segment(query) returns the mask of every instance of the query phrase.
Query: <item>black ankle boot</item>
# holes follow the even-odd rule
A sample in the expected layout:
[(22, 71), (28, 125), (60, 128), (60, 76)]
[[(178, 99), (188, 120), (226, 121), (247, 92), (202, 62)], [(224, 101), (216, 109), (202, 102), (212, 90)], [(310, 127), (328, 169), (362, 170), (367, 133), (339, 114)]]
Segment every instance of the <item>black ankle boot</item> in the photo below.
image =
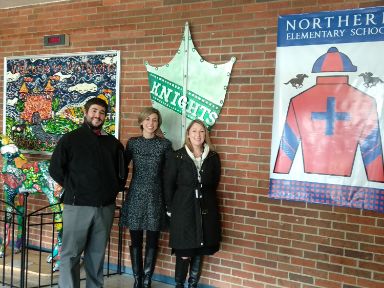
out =
[(184, 288), (184, 283), (186, 279), (188, 271), (190, 260), (189, 258), (185, 259), (184, 259), (180, 257), (176, 256), (175, 275), (175, 280), (176, 284), (175, 288)]
[(203, 256), (198, 255), (191, 258), (188, 283), (188, 288), (193, 288), (197, 287), (201, 274), (203, 260)]
[(142, 248), (140, 247), (134, 247), (130, 246), (130, 253), (132, 266), (132, 270), (135, 282), (133, 288), (142, 288), (143, 286), (142, 282), (143, 280), (143, 265), (142, 252)]
[(151, 280), (155, 267), (156, 263), (157, 249), (155, 248), (146, 248), (144, 262), (144, 273), (143, 284), (143, 288), (150, 288), (151, 286)]

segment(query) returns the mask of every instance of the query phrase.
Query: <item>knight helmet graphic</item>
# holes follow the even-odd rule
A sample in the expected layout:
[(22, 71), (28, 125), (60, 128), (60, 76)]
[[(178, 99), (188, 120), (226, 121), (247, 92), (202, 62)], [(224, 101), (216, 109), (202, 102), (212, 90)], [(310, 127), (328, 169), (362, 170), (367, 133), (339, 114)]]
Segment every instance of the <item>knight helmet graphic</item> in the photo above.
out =
[(223, 106), (232, 68), (237, 58), (233, 57), (227, 63), (218, 65), (206, 62), (198, 53), (192, 41), (188, 24), (186, 22), (182, 41), (177, 53), (169, 63), (160, 67), (153, 67), (147, 62), (145, 63), (148, 74), (152, 106), (160, 111), (163, 119), (163, 123), (161, 128), (165, 136), (172, 141), (174, 150), (182, 147), (184, 141), (185, 129), (192, 120), (199, 119), (203, 121), (209, 129), (214, 125), (219, 116), (222, 106)]

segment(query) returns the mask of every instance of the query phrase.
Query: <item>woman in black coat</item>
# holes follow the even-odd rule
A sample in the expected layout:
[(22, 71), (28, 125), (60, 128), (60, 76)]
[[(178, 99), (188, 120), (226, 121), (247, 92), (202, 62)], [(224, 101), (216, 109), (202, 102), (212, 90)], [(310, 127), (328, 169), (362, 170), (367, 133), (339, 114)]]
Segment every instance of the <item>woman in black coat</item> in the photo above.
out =
[(220, 178), (221, 166), (219, 156), (214, 150), (209, 138), (208, 131), (203, 122), (199, 120), (194, 120), (189, 125), (186, 132), (185, 146), (174, 153), (166, 163), (164, 184), (165, 198), (168, 213), (170, 217), (170, 240), (169, 244), (176, 256), (175, 279), (177, 287), (183, 287), (189, 269), (188, 287), (196, 287), (201, 274), (203, 255), (211, 255), (218, 251), (221, 239), (220, 216), (218, 207), (216, 191)]

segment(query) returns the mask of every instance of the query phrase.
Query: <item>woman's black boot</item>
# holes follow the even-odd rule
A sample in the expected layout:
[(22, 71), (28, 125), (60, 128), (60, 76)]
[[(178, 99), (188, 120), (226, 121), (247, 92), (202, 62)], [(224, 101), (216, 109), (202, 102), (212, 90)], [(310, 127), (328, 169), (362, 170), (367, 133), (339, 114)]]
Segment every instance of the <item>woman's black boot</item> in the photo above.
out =
[(191, 258), (188, 283), (188, 288), (196, 288), (199, 281), (201, 275), (203, 259), (203, 256), (198, 255)]
[(133, 288), (142, 288), (143, 286), (143, 266), (142, 251), (142, 247), (134, 247), (130, 246), (130, 253), (132, 266), (132, 270), (135, 282)]
[(156, 248), (146, 248), (144, 262), (144, 273), (143, 284), (143, 288), (150, 288), (151, 286), (151, 281), (152, 277), (155, 267), (156, 264), (157, 250)]
[(184, 259), (180, 257), (176, 256), (175, 275), (175, 280), (176, 284), (175, 288), (184, 288), (184, 283), (186, 279), (188, 272), (188, 271), (190, 260), (189, 258)]

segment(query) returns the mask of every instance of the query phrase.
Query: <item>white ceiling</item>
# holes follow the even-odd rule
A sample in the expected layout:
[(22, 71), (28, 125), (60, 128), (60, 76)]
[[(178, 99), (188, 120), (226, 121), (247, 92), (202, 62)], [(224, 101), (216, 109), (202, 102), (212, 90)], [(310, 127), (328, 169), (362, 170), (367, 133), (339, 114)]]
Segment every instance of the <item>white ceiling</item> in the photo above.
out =
[(45, 3), (56, 2), (69, 1), (67, 0), (0, 0), (0, 9), (6, 9), (24, 6), (29, 6), (41, 4)]

